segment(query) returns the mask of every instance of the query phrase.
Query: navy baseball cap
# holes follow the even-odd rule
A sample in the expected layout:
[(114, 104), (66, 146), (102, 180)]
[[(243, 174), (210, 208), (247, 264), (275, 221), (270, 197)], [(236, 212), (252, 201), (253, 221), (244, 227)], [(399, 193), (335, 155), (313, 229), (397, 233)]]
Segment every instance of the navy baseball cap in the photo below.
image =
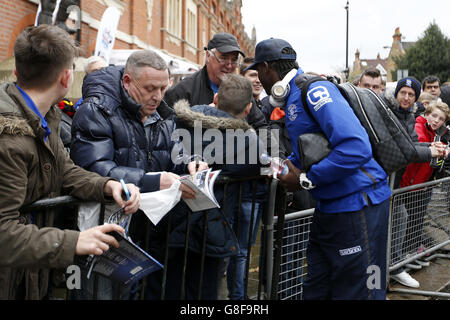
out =
[(241, 51), (237, 40), (235, 36), (231, 34), (227, 33), (216, 33), (213, 37), (208, 43), (208, 47), (204, 49), (210, 50), (216, 48), (219, 52), (224, 53), (234, 52), (238, 52), (243, 56), (245, 57), (245, 54)]
[[(292, 47), (287, 41), (280, 39), (271, 38), (262, 41), (258, 43), (255, 49), (255, 58), (253, 63), (243, 71), (254, 69), (257, 64), (267, 61), (286, 60), (296, 60), (297, 56), (295, 51)], [(289, 53), (283, 53), (285, 48), (290, 48)]]

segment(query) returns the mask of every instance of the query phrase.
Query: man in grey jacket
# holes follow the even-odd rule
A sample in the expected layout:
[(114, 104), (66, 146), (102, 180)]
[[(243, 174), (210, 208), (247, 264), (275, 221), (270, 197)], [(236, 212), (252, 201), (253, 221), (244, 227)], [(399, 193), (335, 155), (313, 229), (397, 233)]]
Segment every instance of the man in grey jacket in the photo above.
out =
[[(394, 92), (384, 92), (382, 96), (385, 101), (402, 124), (411, 137), (415, 145), (417, 152), (417, 158), (414, 162), (421, 163), (430, 161), (432, 157), (437, 157), (442, 155), (445, 147), (440, 143), (420, 143), (415, 128), (415, 118), (412, 107), (419, 97), (421, 92), (421, 85), (414, 77), (407, 77), (398, 81)], [(394, 234), (391, 247), (391, 256), (394, 261), (398, 261), (403, 256), (403, 244), (405, 235), (408, 230), (406, 230), (408, 216), (408, 212), (411, 212), (417, 204), (405, 200), (404, 203), (395, 207), (393, 212), (392, 227)], [(419, 282), (409, 275), (403, 267), (391, 272), (390, 277), (403, 285), (415, 288), (419, 288)], [(401, 180), (406, 168), (403, 168), (395, 173), (394, 184), (394, 189), (399, 188)]]

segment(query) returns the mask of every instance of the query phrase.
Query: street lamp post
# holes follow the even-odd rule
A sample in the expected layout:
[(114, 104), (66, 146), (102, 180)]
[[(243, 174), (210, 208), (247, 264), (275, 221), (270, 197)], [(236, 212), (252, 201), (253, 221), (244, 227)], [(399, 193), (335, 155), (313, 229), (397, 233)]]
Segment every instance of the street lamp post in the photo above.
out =
[(79, 45), (81, 42), (81, 18), (82, 20), (81, 13), (81, 0), (77, 0), (76, 3), (77, 8), (78, 6), (77, 13), (77, 19), (78, 17), (76, 32), (76, 40)]
[(345, 8), (346, 10), (346, 24), (347, 22), (346, 29), (346, 68), (344, 71), (347, 82), (348, 80), (349, 75), (348, 56), (348, 51), (349, 33), (349, 1), (347, 0), (347, 3)]

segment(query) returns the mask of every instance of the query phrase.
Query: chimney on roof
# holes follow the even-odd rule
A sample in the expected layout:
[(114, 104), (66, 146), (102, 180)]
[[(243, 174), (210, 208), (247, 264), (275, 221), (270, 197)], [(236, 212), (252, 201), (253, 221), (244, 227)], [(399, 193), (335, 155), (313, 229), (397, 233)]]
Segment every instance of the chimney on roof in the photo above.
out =
[(395, 34), (393, 36), (394, 42), (401, 42), (402, 33), (401, 35), (400, 30), (400, 29), (398, 26), (395, 30)]
[(252, 29), (251, 41), (255, 43), (256, 45), (257, 40), (256, 33), (256, 29), (254, 25)]
[(358, 71), (361, 69), (360, 60), (360, 53), (358, 49), (356, 49), (355, 56), (355, 60), (353, 66), (353, 70)]

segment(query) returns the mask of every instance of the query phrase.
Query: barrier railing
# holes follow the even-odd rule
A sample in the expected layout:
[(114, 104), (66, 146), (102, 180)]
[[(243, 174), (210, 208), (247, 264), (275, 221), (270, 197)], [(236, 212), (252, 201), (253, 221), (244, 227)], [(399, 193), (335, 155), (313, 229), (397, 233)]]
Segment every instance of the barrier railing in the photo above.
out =
[[(205, 293), (201, 292), (211, 284), (211, 279), (202, 276), (207, 272), (211, 272), (210, 259), (206, 253), (208, 226), (208, 222), (211, 218), (207, 211), (196, 213), (186, 210), (186, 214), (182, 219), (185, 234), (183, 247), (174, 249), (169, 243), (175, 227), (180, 227), (179, 217), (173, 217), (169, 214), (165, 220), (155, 227), (146, 218), (139, 221), (139, 228), (145, 230), (145, 236), (138, 239), (132, 239), (142, 248), (154, 256), (165, 266), (158, 276), (150, 282), (148, 277), (138, 283), (140, 284), (125, 289), (111, 283), (101, 276), (94, 274), (93, 280), (86, 281), (86, 259), (78, 257), (75, 262), (81, 269), (83, 281), (82, 286), (85, 292), (81, 295), (71, 293), (65, 298), (72, 299), (117, 299), (129, 295), (135, 299), (151, 298), (156, 299), (167, 299), (167, 290), (172, 289), (168, 271), (175, 266), (181, 270), (178, 285), (180, 289), (176, 299), (205, 299)], [(255, 184), (267, 180), (267, 177), (259, 176), (260, 177), (242, 178), (218, 177), (214, 185), (222, 185), (224, 191), (221, 212), (235, 212), (235, 216), (227, 216), (224, 220), (224, 224), (234, 220), (230, 226), (238, 235), (242, 226), (248, 227), (248, 233), (244, 228), (243, 232), (248, 234), (248, 239), (239, 239), (240, 244), (245, 245), (248, 249), (245, 257), (241, 257), (245, 264), (244, 275), (244, 298), (249, 298), (248, 288), (250, 263), (252, 252), (253, 241), (256, 237), (257, 228), (253, 227), (262, 216), (257, 216), (258, 204), (262, 199), (257, 199)], [(72, 215), (77, 215), (77, 206), (84, 202), (69, 196), (65, 196), (56, 198), (40, 200), (20, 211), (25, 212), (34, 212), (35, 216), (43, 217), (47, 216), (47, 211), (71, 206), (73, 210)], [(190, 259), (193, 252), (190, 248), (191, 237), (193, 224), (198, 222), (203, 224), (200, 240), (201, 247), (200, 252), (195, 252), (199, 262), (196, 266), (199, 276), (197, 280), (197, 289), (192, 290), (192, 282), (190, 278), (194, 272), (190, 264), (194, 259)], [(244, 183), (253, 183), (251, 201), (247, 200), (247, 214), (250, 209), (249, 220), (242, 218), (243, 188)], [(258, 264), (259, 273), (256, 292), (251, 292), (251, 297), (263, 298), (267, 296), (262, 285), (265, 272), (264, 263)], [(220, 290), (225, 265), (221, 259), (217, 259), (215, 267), (217, 286)], [(235, 280), (243, 274), (236, 274), (236, 267), (231, 272), (231, 281), (227, 288), (229, 292), (234, 292)], [(275, 192), (269, 190), (264, 198), (264, 203), (274, 203), (271, 199), (275, 197)], [(262, 237), (261, 241), (267, 243), (266, 237), (270, 234), (270, 230), (263, 227)], [(182, 256), (175, 264), (173, 261), (174, 251)], [(103, 223), (104, 211), (103, 205), (99, 220), (99, 224)], [(196, 292), (195, 298), (186, 294), (190, 290)], [(39, 226), (55, 226), (47, 221)], [(236, 206), (236, 210), (226, 210), (231, 205)], [(235, 255), (229, 258), (237, 265)], [(236, 204), (232, 202), (236, 197), (235, 192), (238, 192)], [(75, 217), (73, 228), (77, 229)], [(264, 216), (273, 216), (265, 212)], [(267, 211), (268, 206), (262, 206)], [(160, 249), (155, 251), (156, 246)], [(147, 290), (150, 284), (151, 289)], [(169, 296), (173, 299), (173, 294)]]
[[(311, 221), (314, 209), (309, 209), (291, 213), (285, 215), (284, 220), (284, 226), (282, 230), (277, 229), (275, 238), (281, 239), (281, 247), (278, 247), (279, 254), (274, 253), (274, 256), (280, 255), (278, 271), (278, 285), (272, 287), (272, 297), (281, 300), (303, 300), (303, 283), (307, 273), (306, 250), (309, 237), (309, 233)], [(278, 219), (275, 219), (275, 223), (278, 223)]]
[[(429, 261), (438, 256), (449, 258), (449, 255), (431, 255), (436, 251), (450, 244), (450, 177), (394, 190), (392, 195), (391, 206), (390, 232), (388, 245), (389, 259), (388, 270), (391, 272), (399, 269), (405, 267), (409, 269), (420, 269), (421, 265), (410, 264), (420, 258), (422, 258)], [(428, 295), (450, 297), (450, 294), (436, 292), (432, 294), (424, 291), (404, 289), (400, 290), (391, 288), (391, 290), (402, 293)]]
[[(255, 227), (257, 201), (254, 187), (250, 203), (251, 212), (250, 221), (246, 222), (248, 238), (244, 240), (248, 249), (246, 253), (243, 290), (245, 299), (297, 300), (303, 298), (303, 282), (307, 274), (306, 252), (313, 209), (290, 213), (286, 213), (286, 199), (276, 180), (269, 180), (260, 229)], [(414, 186), (394, 190), (391, 202), (391, 216), (388, 247), (388, 270), (393, 271), (419, 258), (424, 257), (429, 260), (436, 256), (436, 251), (450, 244), (450, 177)], [(195, 265), (200, 276), (196, 279), (196, 299), (205, 299), (205, 290), (211, 282), (211, 278), (204, 278), (205, 271), (211, 271), (210, 258), (206, 253), (208, 225), (207, 221), (211, 218), (205, 212), (196, 214), (189, 211), (183, 221), (185, 234), (183, 247), (174, 249), (168, 244), (176, 221), (169, 214), (163, 230), (158, 239), (163, 242), (151, 243), (150, 234), (155, 231), (148, 221), (140, 227), (147, 231), (140, 245), (144, 250), (152, 251), (157, 244), (164, 243), (158, 257), (165, 267), (157, 278), (160, 290), (156, 298), (165, 299), (170, 281), (168, 271), (172, 264), (171, 258), (175, 251), (182, 258), (177, 266), (181, 273), (178, 284), (180, 287), (178, 299), (193, 299), (185, 294), (193, 283), (189, 278), (192, 274), (190, 242), (192, 240), (189, 235), (192, 231), (192, 222), (202, 222), (201, 249), (196, 254), (198, 264)], [(239, 234), (241, 222), (243, 184), (260, 182), (267, 177), (256, 177), (244, 179), (221, 177), (215, 183), (224, 187), (223, 211), (232, 204), (228, 199), (238, 192), (237, 215), (231, 227)], [(74, 209), (83, 202), (68, 196), (41, 200), (21, 210), (23, 212), (46, 212), (68, 206)], [(147, 277), (124, 293), (119, 287), (113, 286), (107, 296), (113, 300), (129, 294), (135, 299), (144, 299), (149, 282)], [(226, 299), (228, 294), (235, 291), (235, 281), (228, 285), (223, 277), (226, 267), (220, 258), (218, 263), (214, 265), (216, 276), (212, 278), (217, 281), (218, 298)], [(89, 289), (92, 298), (106, 298), (97, 295), (98, 291), (105, 289), (99, 275)], [(54, 226), (53, 220), (48, 218), (48, 214), (36, 215), (40, 226)], [(232, 280), (239, 276), (236, 267), (236, 256), (233, 256), (235, 268), (227, 273)], [(402, 290), (407, 293), (417, 293), (412, 291)], [(60, 209), (60, 214), (68, 214)], [(427, 294), (419, 290), (417, 294)], [(255, 237), (257, 244), (252, 246)], [(233, 217), (226, 217), (230, 222)]]
[[(444, 258), (450, 258), (448, 254), (436, 254), (436, 252), (450, 244), (450, 177), (401, 189), (394, 190), (391, 200), (391, 207), (388, 248), (388, 270), (393, 271), (423, 257), (427, 260), (431, 260), (437, 257)], [(273, 219), (274, 239), (274, 247), (267, 247), (267, 252), (272, 252), (272, 274), (271, 291), (269, 295), (272, 299), (288, 300), (292, 299), (296, 300), (303, 299), (303, 281), (307, 275), (306, 248), (309, 236), (309, 228), (314, 209), (285, 214), (278, 207), (280, 213)], [(450, 297), (449, 293), (423, 291), (419, 290), (395, 289), (397, 293), (418, 294), (431, 296)]]

